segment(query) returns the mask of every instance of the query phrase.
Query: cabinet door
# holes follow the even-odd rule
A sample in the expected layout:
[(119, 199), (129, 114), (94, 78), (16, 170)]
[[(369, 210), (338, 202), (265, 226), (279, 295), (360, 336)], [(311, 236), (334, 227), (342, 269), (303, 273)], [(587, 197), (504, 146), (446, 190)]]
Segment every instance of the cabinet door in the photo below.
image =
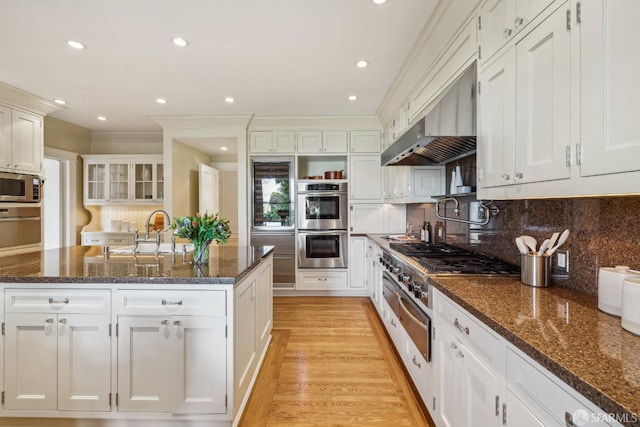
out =
[(355, 201), (367, 201), (378, 202), (382, 200), (382, 169), (380, 163), (380, 155), (352, 155), (349, 160), (349, 186), (350, 200)]
[(85, 167), (85, 201), (105, 201), (107, 198), (106, 188), (107, 170), (107, 165), (104, 163), (87, 163)]
[(154, 183), (156, 180), (154, 163), (143, 163), (133, 163), (133, 188), (132, 192), (134, 200), (153, 200), (154, 196)]
[(349, 285), (350, 288), (366, 288), (365, 277), (366, 270), (365, 255), (365, 245), (366, 237), (353, 237), (350, 239), (349, 254), (349, 272), (350, 276)]
[(545, 427), (545, 424), (538, 419), (527, 407), (508, 390), (507, 389), (506, 400), (506, 406), (507, 410), (506, 419), (506, 425), (510, 426), (525, 427)]
[(379, 232), (383, 225), (383, 208), (381, 204), (352, 204), (350, 207), (350, 231), (354, 233), (372, 233)]
[(435, 201), (432, 196), (442, 195), (446, 194), (445, 185), (445, 167), (413, 167), (411, 173), (411, 178), (412, 202), (426, 202)]
[(273, 151), (277, 153), (295, 153), (295, 131), (273, 131)]
[(438, 326), (435, 344), (436, 358), (439, 367), (437, 372), (438, 402), (436, 412), (436, 417), (440, 419), (439, 425), (450, 427), (455, 427), (466, 426), (466, 409), (467, 405), (466, 394), (465, 373), (463, 369), (461, 353), (459, 348), (461, 345), (447, 327), (442, 326)]
[(226, 413), (225, 401), (227, 384), (226, 357), (227, 351), (226, 342), (226, 317), (222, 316), (215, 317), (193, 316), (173, 316), (171, 320), (172, 338), (174, 350), (174, 358), (170, 366), (167, 366), (164, 375), (169, 375), (173, 377), (172, 389), (172, 413)]
[(261, 265), (258, 275), (257, 287), (257, 297), (256, 316), (257, 328), (258, 350), (261, 354), (271, 335), (272, 325), (273, 277), (273, 261), (270, 259)]
[(91, 411), (110, 411), (109, 395), (111, 388), (111, 338), (109, 332), (110, 315), (65, 314), (59, 314), (58, 321), (58, 410)]
[(486, 427), (494, 426), (497, 427), (502, 424), (501, 409), (500, 383), (495, 375), (467, 348), (459, 344), (459, 354), (457, 349), (455, 357), (459, 357), (462, 363), (465, 377), (464, 382), (465, 386), (466, 404), (465, 425), (476, 425)]
[(297, 136), (297, 153), (322, 153), (323, 151), (322, 131), (298, 131)]
[(155, 200), (164, 200), (164, 167), (162, 163), (158, 163), (156, 166), (156, 172), (155, 177), (156, 175), (155, 196)]
[(11, 157), (11, 152), (12, 148), (11, 143), (11, 132), (12, 110), (8, 107), (0, 105), (0, 168), (12, 168)]
[(515, 49), (511, 49), (481, 73), (479, 101), (481, 107), (479, 111), (478, 158), (478, 171), (477, 182), (480, 187), (491, 187), (505, 185), (513, 183), (512, 176), (515, 164), (515, 110), (516, 106), (515, 79), (515, 64), (516, 54)]
[(42, 117), (24, 112), (13, 110), (12, 115), (11, 140), (12, 140), (12, 166), (19, 170), (33, 173), (40, 174), (42, 170), (43, 152), (43, 138)]
[(383, 204), (383, 224), (382, 231), (383, 233), (402, 234), (406, 233), (406, 204)]
[(350, 131), (350, 153), (380, 153), (381, 147), (381, 131)]
[(268, 131), (256, 131), (250, 133), (250, 153), (268, 153), (272, 152), (273, 143), (272, 136), (272, 132)]
[(57, 410), (57, 316), (53, 314), (7, 314), (5, 318), (5, 362), (4, 366), (5, 386), (5, 409), (40, 410)]
[(348, 131), (323, 131), (322, 140), (323, 138), (323, 152), (328, 153), (347, 153), (348, 149)]
[(235, 291), (234, 314), (233, 331), (234, 329), (234, 370), (234, 392), (236, 397), (234, 400), (236, 407), (240, 402), (247, 390), (258, 360), (256, 344), (257, 343), (256, 332), (256, 290), (257, 274), (253, 273), (238, 286)]
[(110, 163), (108, 166), (109, 171), (108, 182), (109, 189), (108, 194), (108, 200), (114, 201), (121, 200), (128, 200), (130, 197), (130, 171), (131, 167), (130, 163)]
[(479, 58), (483, 64), (498, 51), (514, 34), (513, 20), (515, 16), (515, 4), (514, 0), (488, 0), (482, 7), (479, 14), (480, 26), (478, 34), (479, 42)]
[(536, 182), (570, 178), (570, 169), (567, 163), (567, 150), (570, 150), (571, 98), (571, 32), (567, 29), (566, 8), (560, 8), (517, 44), (516, 129), (516, 165), (514, 177), (517, 182)]
[(176, 366), (172, 360), (172, 349), (171, 340), (175, 339), (174, 326), (170, 324), (170, 316), (118, 316), (118, 392), (119, 396), (118, 411), (159, 412), (171, 412), (171, 395), (172, 373)]
[(580, 2), (582, 9), (580, 66), (581, 78), (581, 128), (582, 150), (581, 175), (588, 176), (640, 170), (640, 121), (637, 117), (637, 103), (640, 98), (640, 82), (637, 76), (637, 71), (640, 66), (640, 56), (630, 53), (631, 47), (640, 45), (640, 30), (637, 24), (640, 13), (640, 2), (633, 0), (593, 0)]

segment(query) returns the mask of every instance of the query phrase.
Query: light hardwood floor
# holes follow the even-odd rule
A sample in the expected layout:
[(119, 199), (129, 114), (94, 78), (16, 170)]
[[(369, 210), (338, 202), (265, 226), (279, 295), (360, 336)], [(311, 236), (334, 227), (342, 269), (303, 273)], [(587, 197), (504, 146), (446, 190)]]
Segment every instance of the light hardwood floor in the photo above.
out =
[(373, 306), (368, 298), (310, 297), (275, 297), (274, 302), (274, 325), (271, 343), (239, 427), (266, 426), (433, 426), (431, 419), (422, 414), (427, 411), (421, 406), (406, 377), (400, 361), (391, 346)]

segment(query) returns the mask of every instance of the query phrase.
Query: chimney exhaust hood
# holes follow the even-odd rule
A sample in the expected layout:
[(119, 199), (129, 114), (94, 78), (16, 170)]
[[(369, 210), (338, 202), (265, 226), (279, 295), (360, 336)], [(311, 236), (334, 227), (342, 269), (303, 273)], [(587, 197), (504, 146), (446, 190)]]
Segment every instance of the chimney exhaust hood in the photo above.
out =
[(382, 153), (381, 158), (381, 166), (404, 165), (435, 165), (444, 164), (476, 152), (476, 67), (474, 63), (455, 81), (431, 110)]

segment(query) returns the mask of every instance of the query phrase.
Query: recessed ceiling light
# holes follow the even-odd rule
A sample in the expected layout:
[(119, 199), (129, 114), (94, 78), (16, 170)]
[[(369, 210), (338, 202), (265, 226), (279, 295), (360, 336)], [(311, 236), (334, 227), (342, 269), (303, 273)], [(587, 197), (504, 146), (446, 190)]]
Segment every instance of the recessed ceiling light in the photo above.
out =
[(108, 119), (104, 116), (98, 116), (97, 119), (101, 121), (105, 121)]
[(223, 151), (226, 151), (228, 148), (225, 146), (223, 146), (219, 148)]
[(225, 100), (225, 102), (230, 103), (234, 103), (235, 99), (232, 97), (226, 97)]
[(371, 0), (373, 4), (380, 5), (386, 3), (387, 0)]
[(86, 46), (82, 43), (77, 41), (71, 40), (67, 40), (66, 42), (68, 46), (69, 46), (75, 49), (81, 50), (86, 48)]
[(157, 103), (162, 104), (167, 104), (167, 100), (163, 98), (157, 98), (156, 101)]
[(54, 99), (54, 102), (57, 104), (61, 105), (65, 105), (68, 103), (65, 100), (61, 99)]
[(356, 62), (356, 66), (359, 68), (364, 68), (368, 66), (369, 64), (370, 63), (366, 60), (362, 59)]
[(355, 95), (351, 95), (347, 98), (351, 101), (353, 101), (357, 100), (357, 96)]
[(188, 45), (188, 41), (180, 37), (174, 37), (172, 40), (173, 43), (177, 46), (181, 47), (185, 47)]

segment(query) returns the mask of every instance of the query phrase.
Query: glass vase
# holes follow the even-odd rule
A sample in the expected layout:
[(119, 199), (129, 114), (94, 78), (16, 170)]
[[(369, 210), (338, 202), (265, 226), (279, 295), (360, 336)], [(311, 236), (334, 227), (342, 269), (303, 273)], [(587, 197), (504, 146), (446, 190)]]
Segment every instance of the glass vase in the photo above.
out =
[(206, 241), (193, 241), (194, 247), (193, 264), (209, 264), (209, 249), (211, 242), (210, 240)]

